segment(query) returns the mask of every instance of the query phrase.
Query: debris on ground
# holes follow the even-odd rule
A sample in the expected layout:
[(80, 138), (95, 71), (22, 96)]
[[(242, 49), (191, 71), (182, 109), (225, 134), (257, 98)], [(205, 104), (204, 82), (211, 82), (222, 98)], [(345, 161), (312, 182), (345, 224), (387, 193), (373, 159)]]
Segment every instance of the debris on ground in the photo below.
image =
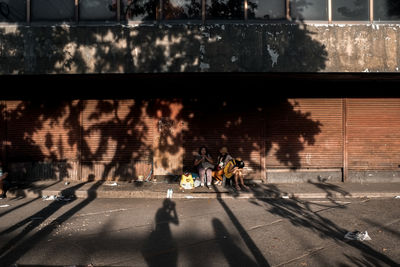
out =
[(109, 184), (104, 184), (107, 186), (118, 186), (117, 182), (116, 182)]
[(41, 197), (43, 198), (41, 199), (48, 201), (54, 200), (58, 197), (55, 195), (53, 195), (49, 196), (45, 195)]
[(0, 205), (0, 209), (1, 208), (9, 207), (11, 205), (6, 204), (4, 205)]
[(371, 238), (369, 236), (367, 231), (362, 232), (358, 231), (352, 231), (354, 232), (349, 232), (344, 236), (346, 239), (353, 240), (363, 241), (367, 240), (371, 240)]
[(55, 195), (51, 195), (49, 196), (46, 195), (42, 196), (43, 201), (55, 201), (53, 200), (60, 201), (69, 201), (73, 199), (75, 197), (73, 196), (67, 196), (69, 197), (65, 196), (61, 195), (62, 196)]
[(173, 190), (172, 189), (168, 189), (167, 192), (167, 198), (172, 198)]

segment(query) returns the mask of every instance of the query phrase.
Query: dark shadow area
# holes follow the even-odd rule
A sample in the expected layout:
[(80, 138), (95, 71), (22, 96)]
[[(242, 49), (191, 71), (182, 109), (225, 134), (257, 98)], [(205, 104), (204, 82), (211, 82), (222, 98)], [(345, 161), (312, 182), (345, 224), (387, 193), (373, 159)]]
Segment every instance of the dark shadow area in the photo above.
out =
[[(41, 74), (11, 75), (0, 75), (0, 84), (13, 85), (15, 90), (1, 90), (1, 99), (6, 100), (43, 100), (108, 99), (133, 99), (138, 97), (146, 99), (153, 98), (192, 98), (199, 97), (200, 92), (212, 97), (225, 97), (230, 96), (249, 101), (256, 96), (267, 95), (271, 97), (292, 98), (339, 98), (343, 97), (351, 98), (400, 97), (400, 92), (395, 90), (400, 82), (400, 74), (396, 73), (304, 73), (294, 72), (290, 73), (282, 72), (213, 72), (203, 73), (190, 72), (186, 73), (149, 73), (101, 74), (63, 74), (45, 75)], [(238, 90), (235, 95), (228, 93), (224, 90), (215, 90), (213, 86)], [(41, 84), (41, 86), (33, 90), (24, 86), (26, 84)], [(61, 94), (52, 88), (59, 85), (65, 93)], [(79, 88), (77, 84), (81, 85), (85, 88)], [(136, 86), (131, 88), (129, 84), (133, 84)]]
[[(284, 219), (288, 220), (294, 226), (308, 229), (323, 238), (332, 240), (338, 244), (350, 246), (359, 250), (363, 255), (363, 259), (352, 262), (356, 263), (357, 261), (374, 262), (373, 266), (381, 266), (382, 264), (386, 264), (390, 266), (397, 266), (399, 265), (386, 255), (369, 246), (368, 244), (346, 239), (344, 237), (347, 232), (352, 231), (351, 229), (345, 229), (339, 226), (329, 219), (325, 218), (321, 213), (311, 210), (311, 203), (308, 201), (303, 201), (297, 198), (283, 199), (278, 199), (283, 195), (287, 195), (287, 192), (282, 192), (277, 185), (263, 185), (257, 188), (253, 188), (254, 196), (260, 201), (268, 204), (266, 211), (272, 214), (277, 215)], [(272, 199), (268, 198), (257, 198), (257, 196), (263, 192), (276, 197)], [(346, 208), (346, 206), (332, 201), (334, 205), (326, 208)], [(320, 187), (329, 191), (332, 188)], [(347, 192), (340, 190), (341, 193), (346, 194)], [(338, 188), (333, 188), (334, 192)]]
[[(63, 214), (59, 216), (50, 223), (32, 234), (31, 233), (35, 230), (48, 218), (62, 207), (76, 201), (76, 197), (72, 194), (87, 183), (92, 182), (90, 179), (89, 181), (83, 182), (71, 188), (69, 188), (67, 192), (61, 192), (61, 195), (66, 195), (71, 199), (67, 201), (60, 200), (51, 202), (49, 205), (38, 212), (13, 226), (1, 232), (0, 235), (6, 234), (16, 230), (21, 227), (27, 224), (23, 230), (9, 241), (9, 242), (0, 249), (0, 263), (5, 266), (9, 266), (17, 261), (37, 244), (47, 237), (62, 224), (83, 208), (92, 202), (97, 196), (96, 191), (103, 181), (98, 181), (91, 186), (88, 190), (88, 197), (81, 201), (76, 205), (68, 210)], [(26, 238), (27, 234), (30, 237)]]
[(311, 184), (316, 187), (323, 190), (325, 193), (326, 191), (326, 198), (333, 202), (335, 202), (335, 198), (337, 198), (336, 194), (339, 193), (341, 196), (346, 197), (346, 196), (350, 197), (351, 195), (352, 194), (343, 189), (339, 186), (335, 184), (325, 182), (323, 178), (319, 177), (318, 178), (318, 182), (314, 182), (310, 180), (307, 181), (307, 183)]
[(167, 198), (163, 202), (163, 206), (157, 210), (155, 217), (155, 228), (150, 234), (144, 245), (141, 249), (142, 254), (146, 261), (149, 266), (177, 266), (178, 254), (178, 244), (174, 239), (171, 232), (170, 225), (171, 224), (179, 225), (179, 219), (176, 211), (175, 204), (171, 199)]
[(230, 234), (222, 222), (218, 219), (212, 219), (212, 223), (220, 250), (222, 251), (230, 267), (237, 266), (260, 266), (251, 259), (236, 245)]
[(383, 21), (398, 20), (400, 17), (400, 2), (395, 0), (374, 0), (374, 20), (379, 21)]

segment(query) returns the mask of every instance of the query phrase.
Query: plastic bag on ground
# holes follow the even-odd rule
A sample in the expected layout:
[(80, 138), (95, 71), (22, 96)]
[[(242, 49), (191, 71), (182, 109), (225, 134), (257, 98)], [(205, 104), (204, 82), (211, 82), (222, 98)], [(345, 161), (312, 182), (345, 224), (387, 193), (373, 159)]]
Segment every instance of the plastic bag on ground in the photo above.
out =
[(356, 231), (352, 232), (350, 232), (346, 233), (345, 238), (351, 240), (356, 240), (360, 241), (371, 240), (371, 238), (369, 236), (367, 231), (362, 232)]

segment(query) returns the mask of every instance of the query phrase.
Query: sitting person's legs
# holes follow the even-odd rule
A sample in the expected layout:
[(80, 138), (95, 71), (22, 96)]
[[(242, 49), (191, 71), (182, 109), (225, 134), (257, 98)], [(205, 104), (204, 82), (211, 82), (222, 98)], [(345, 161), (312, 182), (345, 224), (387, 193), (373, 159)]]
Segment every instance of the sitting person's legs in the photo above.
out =
[(6, 193), (9, 187), (9, 185), (8, 181), (4, 180), (3, 180), (1, 181), (0, 182), (0, 198), (6, 198)]
[(235, 169), (234, 173), (235, 181), (235, 188), (238, 190), (240, 190), (239, 181), (240, 179), (240, 183), (245, 189), (249, 189), (249, 187), (244, 184), (243, 174), (241, 169)]
[(212, 178), (212, 169), (208, 168), (205, 172), (207, 181), (207, 186), (211, 186)]
[(202, 168), (200, 168), (198, 169), (200, 180), (200, 185), (203, 186), (204, 186), (205, 182), (206, 174), (205, 172), (206, 170)]
[(212, 176), (214, 177), (216, 181), (215, 182), (216, 185), (220, 185), (222, 184), (224, 171), (222, 170), (217, 170), (219, 171), (214, 171), (212, 172)]

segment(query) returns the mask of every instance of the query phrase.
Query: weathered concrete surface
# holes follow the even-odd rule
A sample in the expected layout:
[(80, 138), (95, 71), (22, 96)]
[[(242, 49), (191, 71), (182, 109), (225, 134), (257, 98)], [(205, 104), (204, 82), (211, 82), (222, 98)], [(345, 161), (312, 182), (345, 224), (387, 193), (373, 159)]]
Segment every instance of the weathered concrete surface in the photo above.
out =
[[(308, 266), (398, 266), (400, 261), (399, 210), (398, 199), (347, 199), (343, 201), (331, 199), (315, 200), (284, 199), (280, 200), (260, 199), (106, 199), (76, 199), (72, 201), (43, 201), (39, 199), (22, 198), (10, 200), (0, 200), (0, 204), (7, 206), (0, 208), (0, 252), (0, 266), (79, 266), (153, 266)], [(344, 238), (346, 233), (354, 230), (367, 231), (371, 241), (360, 241), (348, 240)]]
[(42, 74), (127, 73), (194, 72), (398, 72), (399, 35), (400, 25), (392, 24), (342, 24), (315, 24), (311, 25), (295, 24), (231, 24), (190, 25), (180, 24), (141, 25), (110, 25), (106, 26), (74, 25), (45, 26), (33, 25), (0, 25), (0, 74)]

